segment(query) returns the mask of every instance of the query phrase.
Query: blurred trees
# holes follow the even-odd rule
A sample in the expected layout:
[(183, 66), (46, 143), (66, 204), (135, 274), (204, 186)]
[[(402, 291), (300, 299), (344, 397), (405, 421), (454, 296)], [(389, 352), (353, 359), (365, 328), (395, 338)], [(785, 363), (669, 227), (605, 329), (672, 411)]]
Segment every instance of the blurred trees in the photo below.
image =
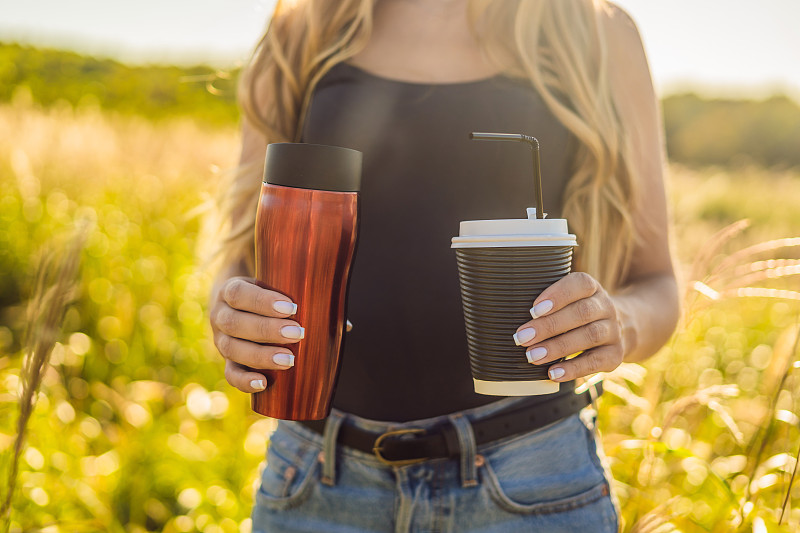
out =
[[(182, 68), (174, 66), (130, 66), (108, 59), (99, 59), (70, 52), (35, 48), (14, 44), (0, 44), (0, 102), (8, 102), (19, 87), (27, 87), (34, 101), (46, 107), (63, 100), (73, 106), (98, 105), (103, 109), (142, 115), (152, 119), (187, 114), (199, 120), (216, 124), (234, 124), (238, 117), (235, 94), (236, 69), (221, 71), (205, 66)], [(786, 96), (774, 96), (763, 101), (745, 100), (707, 99), (694, 94), (681, 94), (665, 97), (663, 104), (668, 153), (672, 161), (692, 166), (756, 164), (762, 167), (800, 167), (800, 105)]]
[(155, 119), (178, 115), (191, 115), (199, 120), (218, 124), (229, 124), (237, 121), (238, 113), (235, 102), (234, 74), (229, 71), (219, 71), (206, 66), (184, 68), (173, 66), (129, 66), (110, 59), (100, 59), (66, 51), (36, 48), (14, 44), (0, 44), (0, 102), (8, 102), (19, 87), (26, 87), (36, 103), (46, 107), (61, 101), (75, 107), (97, 105), (103, 109), (142, 115), (148, 118)]
[(785, 96), (775, 96), (759, 101), (750, 100), (704, 99), (694, 93), (669, 96), (663, 100), (664, 118), (668, 151), (671, 160), (690, 165), (722, 165), (752, 163), (767, 167), (800, 167), (800, 105)]

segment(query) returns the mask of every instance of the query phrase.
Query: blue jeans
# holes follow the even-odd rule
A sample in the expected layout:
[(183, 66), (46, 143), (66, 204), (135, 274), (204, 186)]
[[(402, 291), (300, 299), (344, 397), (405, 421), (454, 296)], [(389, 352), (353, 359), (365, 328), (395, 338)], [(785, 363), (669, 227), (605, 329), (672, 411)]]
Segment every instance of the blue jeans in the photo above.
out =
[[(470, 420), (479, 419), (516, 402), (513, 397), (485, 406), (445, 416), (404, 423), (390, 423), (368, 420), (333, 410), (322, 436), (297, 423), (281, 421), (273, 434), (252, 515), (253, 532), (359, 533), (364, 532), (548, 532), (617, 532), (618, 517), (598, 451), (592, 421), (586, 422), (577, 414), (537, 430), (476, 447)], [(447, 422), (456, 426), (462, 455), (451, 459), (436, 459), (408, 466), (394, 467), (383, 465), (375, 456), (336, 444), (336, 435), (343, 422), (377, 433), (407, 427), (430, 428)]]

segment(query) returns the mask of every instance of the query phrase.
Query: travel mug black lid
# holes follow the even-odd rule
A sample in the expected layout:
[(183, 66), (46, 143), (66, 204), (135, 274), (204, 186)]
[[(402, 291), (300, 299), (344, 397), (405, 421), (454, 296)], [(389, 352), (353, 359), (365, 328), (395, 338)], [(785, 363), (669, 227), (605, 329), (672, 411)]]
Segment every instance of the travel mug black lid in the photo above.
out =
[(272, 143), (267, 146), (264, 177), (263, 181), (270, 184), (308, 189), (347, 192), (356, 192), (360, 190), (362, 162), (362, 152), (346, 148), (325, 145), (298, 143)]

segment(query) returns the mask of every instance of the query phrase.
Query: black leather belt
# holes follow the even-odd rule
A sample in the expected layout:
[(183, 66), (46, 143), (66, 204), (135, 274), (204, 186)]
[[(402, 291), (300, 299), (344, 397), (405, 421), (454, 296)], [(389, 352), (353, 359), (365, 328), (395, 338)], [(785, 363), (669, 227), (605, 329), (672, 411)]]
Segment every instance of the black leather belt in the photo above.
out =
[[(373, 453), (381, 462), (394, 466), (400, 466), (437, 458), (454, 457), (460, 455), (460, 448), (455, 428), (449, 422), (430, 430), (418, 428), (404, 428), (379, 434), (367, 431), (345, 423), (339, 430), (337, 443), (367, 453)], [(471, 423), (477, 446), (515, 435), (532, 431), (577, 413), (602, 393), (602, 382), (579, 394), (570, 393), (528, 406), (503, 411)], [(299, 422), (304, 426), (320, 434), (324, 432), (325, 420)]]

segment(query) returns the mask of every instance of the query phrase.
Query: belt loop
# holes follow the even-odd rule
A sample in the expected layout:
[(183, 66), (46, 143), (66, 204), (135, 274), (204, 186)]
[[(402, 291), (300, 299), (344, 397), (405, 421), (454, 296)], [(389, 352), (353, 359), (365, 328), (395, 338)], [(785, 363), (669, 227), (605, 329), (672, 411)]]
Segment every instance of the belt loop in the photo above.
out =
[(448, 417), (456, 430), (460, 447), (460, 470), (462, 487), (474, 487), (478, 485), (477, 476), (476, 460), (477, 448), (473, 430), (470, 421), (460, 413)]
[(585, 409), (581, 411), (590, 411), (589, 419), (590, 417), (591, 430), (595, 437), (599, 437), (597, 430), (597, 418), (598, 410), (597, 401), (602, 391), (602, 381), (599, 382), (591, 383), (587, 393), (590, 395), (591, 404), (590, 402), (591, 409)]
[(330, 486), (334, 486), (336, 481), (336, 445), (339, 431), (344, 420), (344, 416), (333, 411), (326, 421), (323, 434), (322, 465), (322, 471), (321, 482), (326, 485)]
[(590, 384), (588, 391), (591, 399), (591, 405), (596, 412), (598, 409), (597, 404), (597, 400), (600, 395), (602, 391), (602, 383), (594, 382)]

